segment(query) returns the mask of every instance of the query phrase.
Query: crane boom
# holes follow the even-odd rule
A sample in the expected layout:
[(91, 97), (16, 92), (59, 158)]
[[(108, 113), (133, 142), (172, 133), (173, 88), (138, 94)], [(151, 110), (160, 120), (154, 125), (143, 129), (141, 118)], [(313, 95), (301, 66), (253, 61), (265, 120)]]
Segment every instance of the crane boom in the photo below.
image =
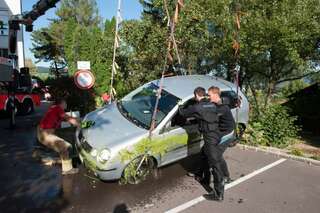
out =
[[(40, 0), (35, 4), (34, 4), (31, 11), (24, 12), (20, 14), (10, 16), (8, 23), (9, 27), (9, 43), (8, 47), (11, 60), (12, 58), (12, 72), (16, 71), (20, 74), (17, 68), (17, 63), (18, 57), (16, 52), (17, 50), (17, 33), (20, 29), (20, 25), (22, 24), (26, 26), (26, 32), (33, 32), (33, 22), (37, 20), (40, 16), (44, 15), (46, 11), (55, 6), (60, 0)], [(8, 109), (11, 115), (10, 118), (10, 127), (14, 127), (16, 122), (15, 121), (15, 97), (16, 99), (15, 88), (13, 82), (17, 81), (15, 76), (13, 81), (9, 83), (8, 96), (8, 100), (10, 100), (9, 109)]]

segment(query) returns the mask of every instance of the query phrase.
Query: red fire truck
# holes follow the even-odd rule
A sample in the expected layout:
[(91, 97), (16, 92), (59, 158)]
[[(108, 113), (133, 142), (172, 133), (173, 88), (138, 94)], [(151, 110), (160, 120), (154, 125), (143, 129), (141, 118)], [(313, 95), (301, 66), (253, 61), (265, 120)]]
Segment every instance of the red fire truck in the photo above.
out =
[(10, 127), (15, 127), (15, 116), (16, 112), (20, 112), (23, 114), (27, 114), (33, 111), (35, 105), (40, 105), (40, 95), (32, 93), (32, 86), (30, 74), (27, 68), (20, 68), (20, 72), (17, 68), (18, 55), (17, 54), (17, 32), (21, 29), (21, 25), (25, 25), (25, 30), (28, 32), (32, 32), (33, 28), (33, 22), (41, 16), (45, 14), (45, 12), (56, 5), (61, 0), (39, 0), (32, 6), (32, 10), (21, 14), (11, 15), (8, 22), (9, 29), (8, 38), (8, 55), (10, 59), (4, 58), (0, 58), (0, 109), (8, 111), (10, 115)]
[[(21, 68), (19, 73), (13, 69), (12, 60), (6, 58), (0, 57), (0, 111), (5, 111), (9, 112), (10, 107), (14, 107), (15, 112), (22, 115), (30, 114), (34, 111), (34, 107), (40, 105), (41, 95), (36, 93), (33, 93), (32, 90), (31, 76), (30, 76), (28, 68)], [(12, 102), (14, 98), (14, 104)]]

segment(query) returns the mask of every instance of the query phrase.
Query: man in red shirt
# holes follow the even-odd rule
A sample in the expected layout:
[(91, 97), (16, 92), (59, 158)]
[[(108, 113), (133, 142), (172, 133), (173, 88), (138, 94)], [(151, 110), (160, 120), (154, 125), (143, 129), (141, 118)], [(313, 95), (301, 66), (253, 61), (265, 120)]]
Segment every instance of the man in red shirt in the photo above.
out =
[(55, 134), (55, 130), (61, 127), (61, 121), (68, 121), (71, 125), (79, 127), (79, 123), (77, 119), (66, 115), (64, 110), (68, 107), (67, 106), (65, 99), (57, 99), (55, 104), (51, 106), (42, 119), (37, 129), (37, 135), (39, 142), (49, 148), (50, 148), (59, 153), (62, 161), (62, 175), (74, 174), (78, 172), (78, 168), (73, 168), (72, 161), (69, 156), (69, 150), (73, 147), (70, 143), (59, 137)]

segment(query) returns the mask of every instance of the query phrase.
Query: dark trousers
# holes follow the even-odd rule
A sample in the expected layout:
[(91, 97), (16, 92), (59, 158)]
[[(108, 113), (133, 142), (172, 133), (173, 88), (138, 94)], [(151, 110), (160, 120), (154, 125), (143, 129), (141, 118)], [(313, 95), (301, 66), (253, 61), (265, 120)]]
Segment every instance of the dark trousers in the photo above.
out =
[[(197, 168), (196, 167), (195, 175), (199, 177), (203, 178), (204, 182), (207, 183), (210, 181), (210, 169), (209, 165), (208, 160), (204, 151), (203, 147), (202, 147), (200, 155), (200, 162)], [(230, 177), (230, 175), (228, 167), (226, 162), (224, 158), (222, 160), (222, 172), (225, 178), (226, 177)], [(225, 145), (225, 149), (227, 148)]]
[(205, 141), (204, 145), (201, 152), (201, 163), (199, 169), (195, 174), (201, 177), (202, 177), (204, 182), (209, 183), (210, 179), (210, 169), (213, 176), (213, 178), (214, 188), (217, 193), (223, 193), (224, 189), (224, 177), (228, 177), (230, 176), (226, 161), (223, 157), (223, 153), (224, 153), (227, 147), (227, 146), (222, 144), (218, 146), (218, 142), (210, 140), (212, 141), (208, 142), (210, 141)]

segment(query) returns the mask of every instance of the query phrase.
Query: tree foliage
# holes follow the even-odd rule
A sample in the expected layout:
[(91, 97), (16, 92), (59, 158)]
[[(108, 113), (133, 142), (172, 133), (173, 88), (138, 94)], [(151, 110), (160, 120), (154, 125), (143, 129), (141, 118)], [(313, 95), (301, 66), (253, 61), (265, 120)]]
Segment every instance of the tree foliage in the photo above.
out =
[(259, 145), (272, 146), (282, 148), (284, 148), (294, 143), (294, 139), (298, 137), (297, 136), (300, 129), (295, 123), (297, 118), (289, 115), (287, 108), (280, 105), (274, 105), (268, 105), (265, 111), (261, 114), (259, 118), (250, 124), (244, 136), (244, 141), (251, 145)]
[[(56, 10), (56, 18), (52, 20), (48, 28), (41, 29), (33, 33), (34, 46), (33, 50), (36, 57), (43, 60), (52, 62), (63, 65), (63, 67), (67, 67), (69, 75), (73, 75), (77, 70), (77, 61), (91, 61), (91, 71), (95, 74), (96, 82), (94, 89), (94, 93), (99, 97), (103, 93), (107, 91), (110, 77), (113, 40), (113, 27), (115, 23), (115, 20), (109, 21), (108, 19), (103, 27), (101, 19), (99, 15), (97, 6), (95, 0), (63, 0), (60, 7)], [(84, 98), (87, 96), (79, 96), (79, 98)], [(93, 107), (85, 107), (88, 109)]]
[[(269, 103), (275, 88), (278, 83), (301, 78), (318, 71), (320, 55), (320, 2), (316, 0), (225, 0), (209, 1), (201, 0), (195, 1), (185, 0), (184, 5), (175, 28), (175, 36), (181, 61), (181, 67), (189, 74), (206, 74), (210, 73), (230, 80), (234, 79), (234, 68), (237, 64), (240, 68), (240, 85), (253, 94), (253, 101), (257, 106), (259, 112)], [(67, 65), (70, 75), (76, 71), (76, 61), (81, 60), (91, 60), (92, 70), (97, 78), (95, 92), (99, 94), (108, 91), (110, 79), (115, 20), (106, 20), (102, 25), (95, 0), (63, 0), (56, 12), (57, 18), (51, 21), (50, 26), (34, 33), (34, 53), (40, 59), (54, 61)], [(166, 47), (168, 31), (166, 14), (162, 0), (139, 0), (143, 7), (141, 18), (137, 20), (124, 20), (120, 29), (121, 46), (117, 54), (117, 62), (120, 68), (115, 80), (115, 85), (119, 97), (143, 83), (159, 77), (163, 68), (166, 55)], [(240, 43), (240, 61), (236, 61), (232, 47), (234, 39), (238, 39)], [(239, 12), (241, 17), (240, 34), (235, 38), (235, 12)], [(167, 0), (170, 15), (174, 14), (176, 0)], [(264, 101), (257, 101), (259, 90), (263, 96)], [(174, 67), (178, 67), (177, 57), (174, 57)]]

